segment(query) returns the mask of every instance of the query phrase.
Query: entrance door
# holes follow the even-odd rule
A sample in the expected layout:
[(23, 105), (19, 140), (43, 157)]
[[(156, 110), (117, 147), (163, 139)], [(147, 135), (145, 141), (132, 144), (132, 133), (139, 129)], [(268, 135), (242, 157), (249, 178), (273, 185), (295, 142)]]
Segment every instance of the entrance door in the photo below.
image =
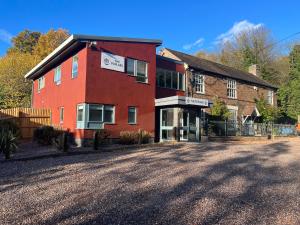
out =
[(188, 110), (184, 110), (181, 115), (180, 120), (180, 128), (181, 126), (180, 135), (180, 140), (183, 141), (193, 141), (191, 142), (199, 141), (199, 137), (198, 139), (199, 133), (199, 118), (198, 114), (196, 110), (190, 110), (192, 109)]
[(188, 133), (189, 129), (188, 124), (189, 124), (188, 119), (189, 121), (189, 115), (187, 111), (183, 111), (182, 115), (180, 119), (180, 128), (181, 126), (180, 133), (180, 140), (183, 141), (188, 141)]

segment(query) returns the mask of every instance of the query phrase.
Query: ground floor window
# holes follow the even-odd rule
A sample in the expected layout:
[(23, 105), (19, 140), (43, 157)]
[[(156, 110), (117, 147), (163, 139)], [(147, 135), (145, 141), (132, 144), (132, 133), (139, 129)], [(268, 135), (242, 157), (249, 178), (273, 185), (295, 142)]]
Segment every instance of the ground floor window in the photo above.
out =
[(98, 129), (102, 128), (104, 123), (110, 123), (110, 124), (115, 122), (115, 108), (113, 105), (95, 104), (91, 104), (84, 103), (77, 105), (77, 128), (84, 129)]
[(161, 139), (166, 140), (171, 140), (173, 139), (173, 135), (174, 119), (174, 110), (173, 108), (169, 108), (167, 109), (162, 109), (161, 112)]
[(128, 123), (131, 124), (136, 124), (137, 120), (137, 111), (136, 107), (129, 107), (128, 110)]

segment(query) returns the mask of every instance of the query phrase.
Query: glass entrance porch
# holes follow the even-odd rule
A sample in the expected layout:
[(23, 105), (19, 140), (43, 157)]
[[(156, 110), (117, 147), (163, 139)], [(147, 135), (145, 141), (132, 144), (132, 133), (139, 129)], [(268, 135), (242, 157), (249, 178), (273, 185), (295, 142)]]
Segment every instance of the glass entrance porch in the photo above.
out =
[(166, 108), (160, 109), (160, 141), (177, 140), (177, 135), (179, 135), (179, 141), (185, 141), (196, 142), (200, 141), (200, 122), (201, 108), (181, 108), (176, 107), (172, 108)]

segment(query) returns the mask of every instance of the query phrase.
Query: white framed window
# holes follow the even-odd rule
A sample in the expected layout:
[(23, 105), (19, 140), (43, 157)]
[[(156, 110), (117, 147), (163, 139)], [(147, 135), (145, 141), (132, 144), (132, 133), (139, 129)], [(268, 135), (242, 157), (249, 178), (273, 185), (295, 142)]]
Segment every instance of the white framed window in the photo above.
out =
[(128, 124), (136, 124), (137, 122), (137, 109), (138, 108), (134, 107), (130, 106), (132, 107), (128, 107)]
[(45, 77), (43, 76), (39, 78), (38, 81), (38, 92), (45, 87)]
[(58, 85), (61, 83), (61, 65), (60, 65), (55, 68), (54, 81), (55, 84)]
[(60, 107), (59, 112), (60, 124), (62, 124), (64, 120), (64, 107)]
[(274, 101), (273, 103), (274, 99), (273, 101), (274, 97), (274, 92), (272, 90), (268, 90), (267, 97), (267, 103), (271, 105), (273, 105)]
[(78, 56), (76, 55), (72, 57), (72, 78), (76, 78), (78, 75)]
[(89, 104), (88, 117), (88, 122), (97, 122), (114, 123), (114, 114), (115, 113), (114, 106), (110, 105), (94, 104)]
[(184, 91), (184, 75), (181, 73), (175, 71), (171, 71), (163, 69), (158, 68), (157, 70), (156, 77), (156, 84), (158, 87), (167, 88), (173, 89), (180, 90)]
[(196, 73), (194, 73), (193, 76), (194, 76), (195, 88), (196, 92), (202, 94), (206, 93), (205, 92), (205, 88), (204, 75)]
[(148, 63), (147, 63), (143, 61), (127, 58), (126, 68), (127, 74), (134, 76), (135, 76), (137, 81), (140, 82), (144, 83), (148, 83)]
[(227, 94), (228, 98), (236, 99), (237, 97), (237, 85), (235, 80), (228, 79), (227, 82)]

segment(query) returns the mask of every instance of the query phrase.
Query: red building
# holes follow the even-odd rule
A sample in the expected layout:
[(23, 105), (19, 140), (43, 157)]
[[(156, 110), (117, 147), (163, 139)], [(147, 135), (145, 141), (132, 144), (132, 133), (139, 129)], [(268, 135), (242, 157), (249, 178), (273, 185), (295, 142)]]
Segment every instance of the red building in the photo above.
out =
[[(91, 138), (94, 130), (104, 128), (109, 130), (113, 139), (117, 139), (121, 131), (135, 131), (142, 129), (152, 133), (156, 140), (168, 140), (172, 139), (173, 128), (179, 126), (184, 128), (180, 131), (182, 140), (199, 141), (199, 126), (204, 108), (208, 108), (211, 101), (206, 95), (195, 96), (190, 93), (190, 85), (189, 72), (193, 71), (194, 67), (178, 57), (166, 53), (164, 56), (156, 55), (156, 47), (162, 45), (160, 40), (125, 38), (106, 37), (79, 35), (72, 35), (63, 43), (29, 72), (24, 77), (33, 80), (32, 101), (32, 108), (50, 108), (52, 113), (52, 124), (60, 126), (71, 131), (78, 142)], [(245, 79), (241, 75), (241, 81), (261, 86), (272, 90), (276, 88), (264, 82), (258, 78), (250, 80)]]

